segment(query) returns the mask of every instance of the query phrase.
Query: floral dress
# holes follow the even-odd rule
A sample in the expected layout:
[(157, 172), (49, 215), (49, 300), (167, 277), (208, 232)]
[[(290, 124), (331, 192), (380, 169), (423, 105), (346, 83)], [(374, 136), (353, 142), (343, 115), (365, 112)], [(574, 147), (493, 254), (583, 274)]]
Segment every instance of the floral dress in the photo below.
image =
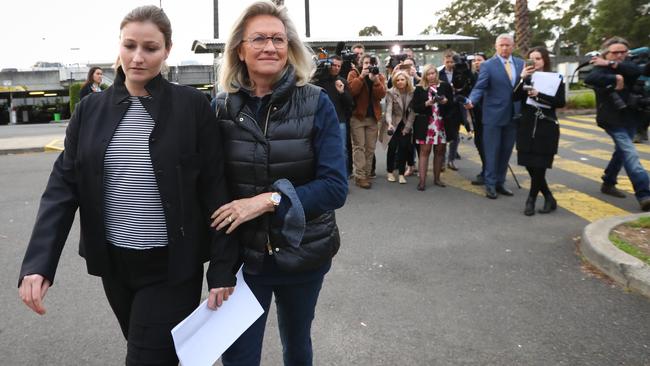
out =
[[(446, 135), (443, 120), (439, 108), (438, 103), (435, 103), (431, 106), (432, 110), (432, 114), (429, 118), (428, 124), (427, 133), (425, 140), (416, 139), (416, 144), (427, 144), (432, 145), (442, 144), (446, 143)], [(434, 94), (435, 95), (437, 91), (437, 86), (430, 86), (428, 90), (428, 96), (430, 100)]]

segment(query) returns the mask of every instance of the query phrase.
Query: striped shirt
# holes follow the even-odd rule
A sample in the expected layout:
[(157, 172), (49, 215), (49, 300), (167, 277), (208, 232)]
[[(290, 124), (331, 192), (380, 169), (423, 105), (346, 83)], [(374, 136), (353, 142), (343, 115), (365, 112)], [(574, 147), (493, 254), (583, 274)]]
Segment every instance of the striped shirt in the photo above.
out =
[(119, 124), (107, 148), (104, 160), (104, 182), (105, 222), (107, 239), (112, 245), (135, 249), (148, 249), (168, 245), (165, 216), (150, 156), (149, 145), (149, 138), (155, 123), (141, 103), (139, 97), (129, 97), (130, 103), (128, 110)]

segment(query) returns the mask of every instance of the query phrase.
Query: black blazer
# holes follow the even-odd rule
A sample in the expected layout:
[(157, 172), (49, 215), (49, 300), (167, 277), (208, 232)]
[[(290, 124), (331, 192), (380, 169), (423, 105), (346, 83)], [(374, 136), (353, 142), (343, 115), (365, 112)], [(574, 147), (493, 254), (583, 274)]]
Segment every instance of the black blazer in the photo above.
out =
[[(209, 228), (210, 214), (217, 208), (230, 201), (223, 172), (223, 147), (215, 116), (205, 96), (194, 88), (171, 84), (159, 75), (145, 86), (152, 98), (141, 102), (156, 123), (150, 137), (149, 149), (166, 220), (169, 249), (169, 278), (172, 283), (179, 283), (193, 276), (206, 260), (211, 260), (206, 278), (210, 288), (236, 285), (233, 269), (238, 253), (235, 237)], [(104, 222), (103, 185), (105, 152), (115, 130), (129, 106), (129, 94), (124, 84), (124, 75), (120, 68), (114, 84), (102, 93), (92, 93), (78, 104), (66, 130), (65, 148), (56, 161), (41, 200), (38, 214), (20, 273), (20, 279), (29, 274), (41, 274), (53, 283), (58, 262), (76, 212), (79, 207), (81, 229), (79, 252), (86, 260), (88, 273), (99, 276), (110, 275), (109, 261)]]
[[(414, 112), (416, 113), (413, 128), (414, 134), (414, 138), (423, 140), (426, 135), (426, 127), (422, 126), (428, 126), (428, 121), (432, 114), (431, 108), (424, 105), (428, 99), (428, 89), (418, 85), (415, 89), (411, 105)], [(446, 136), (449, 140), (453, 140), (458, 137), (459, 120), (454, 120), (453, 115), (449, 118), (452, 110), (451, 103), (453, 100), (453, 91), (451, 85), (445, 82), (441, 82), (437, 89), (438, 94), (447, 98), (448, 102), (445, 104), (439, 104), (439, 111), (444, 124)]]

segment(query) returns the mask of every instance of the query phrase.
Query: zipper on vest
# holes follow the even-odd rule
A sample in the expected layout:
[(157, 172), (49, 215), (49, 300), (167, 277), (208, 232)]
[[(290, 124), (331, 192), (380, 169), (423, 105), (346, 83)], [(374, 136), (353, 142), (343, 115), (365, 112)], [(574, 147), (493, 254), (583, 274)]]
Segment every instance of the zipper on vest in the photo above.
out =
[(267, 113), (266, 121), (265, 122), (264, 135), (266, 138), (268, 128), (268, 124), (270, 116), (271, 109), (274, 107), (271, 105), (270, 104)]

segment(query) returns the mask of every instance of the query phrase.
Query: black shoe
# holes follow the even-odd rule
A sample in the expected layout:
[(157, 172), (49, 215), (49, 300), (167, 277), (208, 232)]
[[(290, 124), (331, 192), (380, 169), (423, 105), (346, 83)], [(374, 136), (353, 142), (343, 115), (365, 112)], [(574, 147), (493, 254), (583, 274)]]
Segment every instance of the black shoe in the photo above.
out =
[(531, 216), (535, 214), (535, 207), (536, 197), (533, 197), (529, 196), (526, 201), (525, 206), (524, 215), (529, 216)]
[(650, 197), (648, 197), (641, 199), (639, 202), (640, 206), (643, 211), (650, 211)]
[(604, 183), (601, 186), (601, 192), (608, 195), (619, 198), (624, 198), (627, 196), (623, 192), (617, 189), (615, 185), (611, 185)]
[(420, 191), (424, 191), (426, 188), (425, 184), (421, 183), (420, 182), (417, 186), (417, 190)]
[(544, 205), (542, 209), (538, 210), (539, 213), (544, 214), (549, 213), (557, 209), (557, 202), (552, 195), (552, 194), (549, 193), (548, 195), (544, 195), (545, 200)]
[(485, 188), (486, 192), (486, 197), (490, 199), (495, 199), (497, 198), (497, 194), (495, 188), (486, 186)]
[(484, 185), (484, 179), (480, 174), (476, 176), (476, 179), (471, 181), (471, 185), (477, 185), (475, 186)]
[(503, 186), (497, 186), (496, 188), (496, 192), (502, 195), (507, 196), (512, 196), (514, 195), (512, 191), (508, 189)]
[(453, 161), (452, 163), (451, 161), (447, 163), (447, 167), (452, 170), (454, 171), (458, 171), (458, 169), (455, 165)]

